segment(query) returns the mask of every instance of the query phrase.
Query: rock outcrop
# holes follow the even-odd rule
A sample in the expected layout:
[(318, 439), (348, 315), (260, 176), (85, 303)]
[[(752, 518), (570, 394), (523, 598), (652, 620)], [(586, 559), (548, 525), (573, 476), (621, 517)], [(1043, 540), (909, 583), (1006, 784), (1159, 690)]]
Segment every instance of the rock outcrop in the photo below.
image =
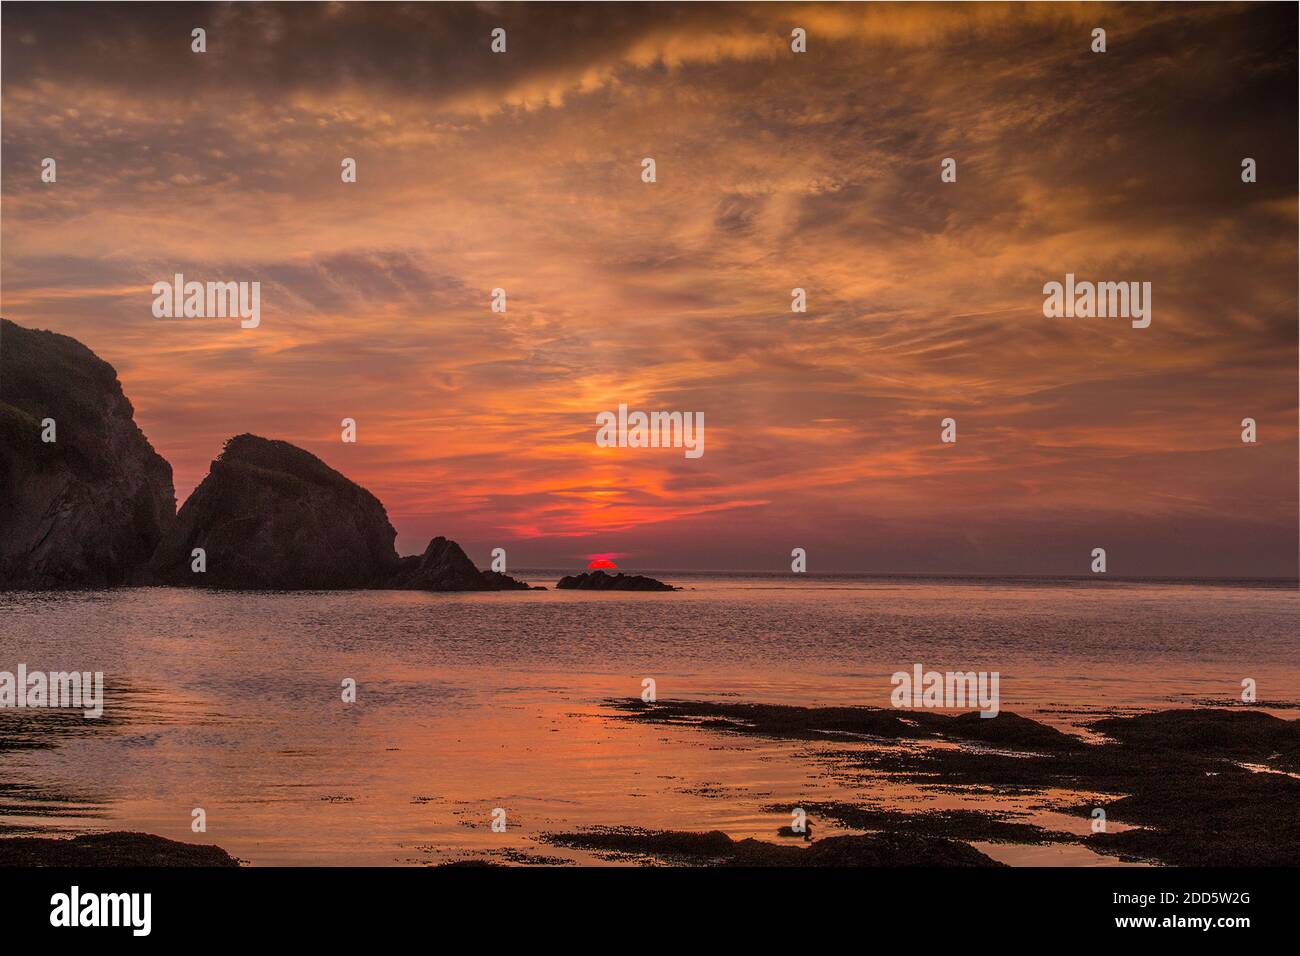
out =
[(432, 539), (423, 555), (402, 557), (399, 570), (384, 584), (387, 588), (413, 590), (441, 591), (528, 590), (530, 586), (499, 572), (479, 571), (456, 542), (440, 536)]
[[(158, 582), (215, 588), (280, 590), (391, 589), (442, 591), (479, 591), (529, 588), (505, 575), (479, 571), (454, 541), (436, 536), (422, 555), (399, 558), (394, 547), (396, 534), (379, 499), (306, 451), (291, 444), (246, 434), (230, 438), (208, 474), (183, 505), (170, 534), (164, 539), (150, 567)], [(204, 571), (194, 571), (194, 549), (203, 549)]]
[[(444, 591), (527, 590), (529, 586), (502, 573), (479, 571), (454, 541), (435, 537), (423, 555), (399, 558), (394, 547), (396, 534), (379, 499), (311, 454), (288, 443), (245, 434), (230, 439), (204, 479), (177, 513), (170, 465), (156, 453), (137, 425), (113, 368), (73, 338), (0, 320), (0, 589), (96, 588), (137, 583), (267, 590), (393, 588)], [(196, 549), (201, 549), (203, 570), (196, 570)]]
[[(170, 465), (156, 453), (138, 426), (113, 367), (72, 338), (47, 331), (32, 330), (0, 318), (0, 589), (98, 588), (135, 582), (174, 520), (176, 507)], [(43, 441), (46, 419), (52, 420), (54, 441)]]
[[(379, 499), (311, 454), (288, 443), (246, 434), (229, 439), (210, 471), (181, 508), (150, 566), (159, 582), (181, 585), (246, 589), (339, 589), (379, 587), (400, 568), (394, 544), (396, 534)], [(193, 571), (193, 549), (203, 549), (205, 571)]]
[(531, 586), (524, 582), (500, 572), (490, 571), (482, 572), (484, 579), (491, 583), (493, 590), (547, 590), (546, 586)]
[(106, 833), (82, 835), (70, 838), (20, 837), (0, 839), (0, 867), (238, 867), (239, 862), (218, 846), (182, 843), (154, 835), (136, 832), (115, 831)]
[(555, 587), (559, 589), (650, 591), (674, 591), (680, 589), (646, 576), (620, 573), (612, 576), (601, 570), (596, 570), (574, 576), (562, 577)]
[(951, 840), (892, 833), (832, 836), (804, 847), (776, 845), (751, 838), (736, 841), (721, 831), (659, 831), (617, 826), (572, 833), (545, 833), (540, 839), (553, 845), (589, 850), (608, 859), (654, 857), (674, 864), (692, 866), (788, 867), (916, 867), (921, 866), (988, 867), (1005, 866), (967, 844)]

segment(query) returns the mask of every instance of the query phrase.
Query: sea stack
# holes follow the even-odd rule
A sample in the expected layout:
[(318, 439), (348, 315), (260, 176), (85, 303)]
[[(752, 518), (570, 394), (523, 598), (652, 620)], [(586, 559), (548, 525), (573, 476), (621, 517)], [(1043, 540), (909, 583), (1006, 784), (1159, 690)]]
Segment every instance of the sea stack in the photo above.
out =
[[(200, 587), (251, 589), (340, 589), (377, 587), (398, 570), (399, 560), (394, 545), (396, 534), (379, 499), (306, 451), (288, 443), (246, 434), (229, 439), (205, 478), (181, 507), (174, 524), (150, 565), (159, 582)], [(201, 570), (196, 570), (196, 549), (202, 549)]]
[(502, 573), (478, 571), (455, 542), (437, 536), (422, 555), (400, 558), (394, 547), (396, 534), (379, 499), (308, 452), (289, 443), (246, 434), (229, 439), (207, 475), (177, 513), (170, 464), (156, 453), (137, 425), (114, 369), (73, 338), (0, 320), (0, 590), (33, 590), (151, 584), (237, 589), (290, 590), (392, 588), (444, 591), (526, 590), (529, 586)]
[(630, 575), (622, 573), (610, 575), (601, 569), (590, 572), (563, 577), (556, 585), (557, 589), (573, 589), (605, 591), (610, 590), (638, 591), (649, 592), (675, 591), (680, 589), (652, 578), (640, 575)]
[[(151, 570), (160, 583), (214, 588), (284, 590), (393, 589), (439, 591), (477, 591), (529, 588), (505, 575), (479, 571), (454, 541), (436, 536), (422, 555), (399, 558), (394, 546), (396, 534), (379, 499), (308, 452), (289, 443), (246, 434), (230, 438), (208, 474), (181, 508), (175, 523), (151, 562)], [(201, 570), (196, 570), (196, 549), (201, 550)]]

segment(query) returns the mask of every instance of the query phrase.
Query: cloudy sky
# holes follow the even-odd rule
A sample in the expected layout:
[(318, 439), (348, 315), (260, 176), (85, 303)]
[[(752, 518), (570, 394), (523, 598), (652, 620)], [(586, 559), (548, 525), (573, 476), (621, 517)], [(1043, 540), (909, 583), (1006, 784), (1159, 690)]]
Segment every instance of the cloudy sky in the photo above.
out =
[[(792, 547), (808, 549), (810, 570), (1088, 573), (1091, 548), (1106, 547), (1112, 575), (1295, 575), (1297, 571), (1297, 82), (1295, 5), (399, 5), (5, 5), (3, 13), (3, 315), (77, 337), (115, 366), (147, 437), (172, 464), (182, 501), (229, 436), (247, 431), (300, 444), (375, 493), (386, 505), (406, 554), (447, 533), (484, 566), (491, 547), (506, 546), (512, 566), (575, 566), (603, 552), (630, 568), (788, 568)], [(242, 330), (234, 319), (154, 319), (152, 284), (179, 271), (189, 279), (261, 281), (262, 325)], [(1044, 318), (1042, 285), (1070, 272), (1083, 279), (1152, 282), (1153, 322)], [(596, 448), (595, 415), (618, 406), (703, 412), (707, 451)], [(340, 443), (341, 418), (358, 420), (358, 443)], [(1241, 443), (1242, 418), (1258, 420), (1259, 444)], [(939, 442), (942, 418), (957, 419), (957, 444)], [(808, 313), (791, 313), (791, 288), (807, 289)], [(1241, 183), (1242, 157), (1257, 159), (1258, 183)], [(341, 158), (357, 159), (358, 182), (341, 183)], [(790, 52), (792, 28), (807, 30), (807, 54)], [(489, 311), (494, 287), (507, 289), (507, 314)], [(957, 159), (957, 183), (940, 182), (942, 158)], [(57, 158), (57, 184), (40, 182), (45, 156)], [(207, 53), (190, 52), (192, 28), (207, 30)], [(1090, 52), (1093, 28), (1107, 29), (1107, 53)], [(642, 158), (656, 159), (658, 182), (641, 182)], [(492, 53), (490, 32), (507, 29), (507, 53)]]

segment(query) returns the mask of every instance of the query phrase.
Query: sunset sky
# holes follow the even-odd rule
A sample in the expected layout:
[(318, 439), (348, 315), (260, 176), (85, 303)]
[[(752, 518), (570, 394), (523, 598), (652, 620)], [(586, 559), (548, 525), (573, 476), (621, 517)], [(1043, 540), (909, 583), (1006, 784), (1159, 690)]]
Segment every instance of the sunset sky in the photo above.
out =
[[(301, 445), (384, 501), (405, 554), (445, 533), (485, 567), (492, 547), (506, 547), (510, 566), (583, 567), (591, 554), (613, 554), (621, 568), (789, 569), (791, 548), (807, 548), (809, 571), (1088, 573), (1091, 548), (1106, 547), (1111, 575), (1297, 575), (1297, 90), (1295, 5), (370, 5), (5, 5), (3, 18), (3, 314), (18, 323), (73, 335), (115, 366), (147, 437), (174, 468), (178, 504), (201, 479), (226, 438), (245, 431)], [(261, 327), (241, 330), (237, 320), (153, 318), (151, 285), (180, 271), (189, 279), (261, 281)], [(1082, 279), (1152, 282), (1154, 321), (1044, 318), (1042, 286), (1070, 272)], [(622, 403), (635, 409), (704, 412), (706, 450), (597, 448), (595, 416)], [(808, 313), (790, 313), (791, 288), (807, 288)], [(358, 444), (340, 443), (341, 418), (357, 419)], [(1259, 421), (1259, 444), (1241, 443), (1242, 418)], [(957, 419), (958, 443), (940, 443), (940, 420)], [(1258, 183), (1241, 183), (1242, 157), (1258, 160)], [(340, 182), (342, 158), (358, 160), (358, 183)], [(506, 288), (508, 313), (489, 311), (492, 288)], [(792, 28), (808, 31), (808, 53), (790, 52)], [(958, 160), (957, 183), (940, 182), (942, 158)], [(190, 52), (192, 28), (207, 29), (207, 53)], [(1107, 29), (1107, 53), (1090, 52), (1092, 28)], [(495, 26), (508, 30), (505, 55), (488, 48)], [(57, 159), (58, 183), (40, 182), (45, 156)], [(641, 182), (642, 158), (656, 159), (658, 182)]]

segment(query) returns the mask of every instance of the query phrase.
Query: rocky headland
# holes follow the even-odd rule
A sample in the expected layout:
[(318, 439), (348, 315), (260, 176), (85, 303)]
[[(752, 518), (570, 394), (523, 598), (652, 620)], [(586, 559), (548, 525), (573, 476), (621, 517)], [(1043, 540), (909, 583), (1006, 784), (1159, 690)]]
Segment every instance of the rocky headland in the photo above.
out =
[(91, 589), (124, 585), (168, 585), (233, 589), (404, 589), (434, 591), (528, 590), (529, 586), (502, 573), (478, 570), (454, 541), (436, 536), (422, 555), (400, 557), (394, 548), (396, 534), (379, 499), (310, 453), (289, 443), (244, 433), (228, 440), (203, 480), (177, 512), (170, 465), (156, 453), (138, 426), (114, 368), (73, 338), (0, 320), (0, 590)]
[(0, 318), (0, 587), (15, 589), (95, 588), (140, 583), (143, 570), (175, 519), (175, 505), (171, 465), (157, 454), (134, 420), (134, 409), (124, 394), (113, 368), (72, 337), (25, 328)]

